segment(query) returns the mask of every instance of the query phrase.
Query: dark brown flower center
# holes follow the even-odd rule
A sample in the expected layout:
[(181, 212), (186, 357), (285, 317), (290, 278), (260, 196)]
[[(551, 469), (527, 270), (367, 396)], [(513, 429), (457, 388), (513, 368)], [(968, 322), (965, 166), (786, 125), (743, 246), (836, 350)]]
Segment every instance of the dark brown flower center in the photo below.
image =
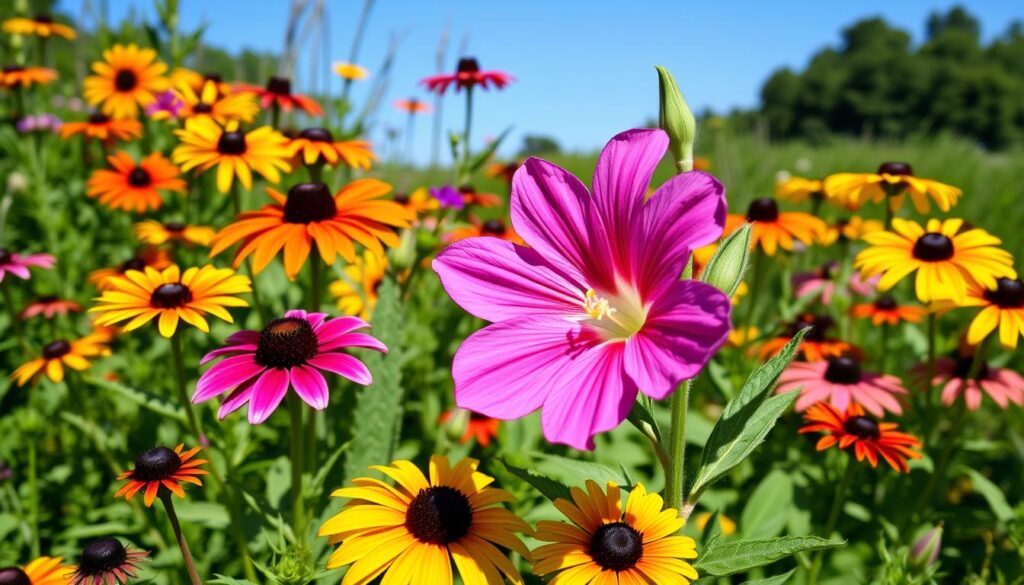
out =
[(986, 290), (984, 296), (987, 300), (1001, 308), (1020, 308), (1024, 307), (1024, 283), (1019, 279), (999, 278), (997, 281), (997, 288), (994, 290)]
[(8, 263), (12, 260), (13, 254), (8, 249), (4, 248), (0, 248), (0, 266)]
[(42, 24), (51, 24), (55, 22), (52, 16), (44, 13), (45, 14), (39, 14), (34, 17), (35, 22)]
[(132, 186), (139, 187), (144, 187), (150, 185), (151, 181), (151, 177), (148, 171), (141, 167), (135, 167), (129, 174), (128, 181)]
[(104, 114), (100, 112), (95, 112), (90, 115), (88, 119), (88, 123), (93, 124), (104, 124), (110, 121), (109, 117)]
[(464, 537), (468, 532), (473, 520), (473, 512), (468, 497), (459, 490), (446, 486), (433, 486), (422, 490), (410, 503), (406, 513), (405, 527), (419, 540), (428, 543), (442, 545), (457, 541)]
[(71, 351), (71, 345), (67, 342), (62, 340), (58, 340), (48, 344), (43, 348), (42, 353), (43, 358), (48, 360), (57, 359), (67, 354)]
[(885, 295), (885, 296), (878, 297), (874, 303), (875, 308), (880, 310), (887, 311), (893, 310), (897, 308), (897, 303), (895, 299), (891, 296)]
[(42, 295), (37, 297), (37, 302), (41, 304), (50, 304), (56, 302), (59, 298), (55, 295)]
[(788, 325), (785, 332), (785, 336), (790, 338), (794, 336), (801, 330), (809, 326), (811, 328), (805, 335), (804, 340), (818, 342), (825, 341), (827, 330), (834, 325), (834, 320), (830, 317), (826, 315), (802, 314), (796, 320)]
[(5, 73), (15, 73), (20, 72), (25, 70), (24, 66), (16, 65), (4, 66), (3, 71)]
[(913, 247), (913, 256), (920, 260), (928, 262), (939, 262), (947, 260), (954, 256), (954, 250), (953, 241), (947, 236), (940, 233), (930, 232), (921, 236), (915, 243)]
[(208, 114), (213, 112), (213, 106), (204, 102), (200, 102), (193, 106), (193, 113), (202, 114)]
[(878, 167), (878, 174), (883, 174), (905, 176), (913, 176), (913, 170), (910, 164), (903, 162), (885, 162)]
[[(953, 371), (953, 376), (960, 379), (966, 379), (971, 372), (972, 365), (974, 360), (973, 356), (957, 356)], [(989, 367), (987, 363), (983, 361), (977, 368), (977, 373), (971, 378), (975, 380), (983, 380), (988, 378), (989, 374)]]
[(266, 87), (267, 91), (278, 95), (287, 96), (291, 95), (291, 84), (290, 79), (273, 75), (269, 80)]
[(830, 280), (837, 275), (840, 264), (838, 261), (833, 260), (825, 263), (818, 270), (818, 276), (822, 279)]
[(506, 232), (506, 228), (503, 222), (498, 219), (491, 219), (484, 222), (481, 228), (481, 232), (485, 234), (489, 234), (497, 236), (503, 236)]
[(143, 271), (147, 265), (145, 259), (134, 257), (122, 263), (119, 268), (119, 272), (124, 273), (130, 270)]
[(464, 57), (459, 59), (457, 69), (457, 73), (474, 73), (479, 72), (480, 68), (477, 59), (473, 57)]
[(132, 479), (145, 482), (159, 481), (172, 477), (181, 467), (182, 461), (179, 455), (174, 451), (166, 447), (160, 446), (146, 451), (138, 456), (135, 461), (135, 467), (132, 473)]
[(115, 76), (115, 87), (120, 92), (128, 92), (134, 90), (137, 85), (137, 76), (132, 70), (120, 69)]
[(222, 154), (229, 155), (240, 155), (245, 153), (247, 147), (245, 133), (237, 131), (225, 131), (218, 140), (217, 150)]
[(163, 225), (167, 231), (178, 233), (182, 232), (187, 228), (186, 224), (179, 222), (168, 222)]
[(289, 190), (284, 209), (284, 222), (307, 224), (318, 221), (323, 221), (335, 217), (337, 213), (337, 207), (334, 199), (328, 187), (322, 183), (302, 183), (294, 186)]
[(403, 205), (408, 204), (410, 200), (409, 194), (404, 192), (394, 193), (393, 199), (397, 204)]
[(748, 208), (747, 219), (751, 221), (773, 222), (777, 220), (779, 212), (777, 202), (771, 198), (758, 198), (751, 202)]
[(593, 535), (590, 546), (590, 554), (596, 563), (606, 570), (623, 571), (635, 566), (643, 554), (643, 544), (642, 535), (631, 526), (622, 522), (603, 524)]
[(4, 568), (0, 568), (0, 585), (33, 585), (26, 573), (21, 569), (17, 567), (6, 567)]
[(211, 73), (213, 72), (204, 74), (204, 81), (212, 81), (216, 83), (220, 83), (223, 81), (222, 76), (218, 73)]
[(151, 305), (157, 308), (167, 309), (181, 307), (192, 301), (193, 295), (188, 287), (180, 283), (168, 283), (159, 286), (153, 292), (151, 296)]
[(261, 332), (254, 359), (262, 366), (283, 369), (291, 368), (304, 364), (308, 360), (316, 356), (319, 350), (319, 341), (309, 322), (301, 318), (286, 317), (272, 320), (264, 328)]
[(824, 377), (826, 381), (836, 384), (850, 385), (859, 383), (861, 379), (861, 366), (857, 360), (849, 356), (842, 356), (829, 358)]
[(843, 425), (843, 429), (846, 433), (857, 436), (859, 438), (876, 440), (880, 438), (880, 431), (878, 423), (874, 420), (865, 416), (854, 416), (847, 419)]
[(320, 142), (333, 142), (333, 137), (330, 131), (324, 128), (309, 128), (301, 131), (299, 134), (299, 138), (303, 138), (311, 141)]
[(127, 561), (128, 553), (124, 546), (115, 538), (106, 537), (92, 542), (86, 546), (81, 555), (78, 569), (78, 573), (85, 576), (103, 575), (120, 567)]

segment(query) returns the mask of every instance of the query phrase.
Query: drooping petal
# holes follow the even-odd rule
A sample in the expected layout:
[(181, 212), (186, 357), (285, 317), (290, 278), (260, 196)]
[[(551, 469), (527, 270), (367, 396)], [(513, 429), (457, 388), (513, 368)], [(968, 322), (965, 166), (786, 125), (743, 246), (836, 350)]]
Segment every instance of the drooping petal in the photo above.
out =
[(192, 398), (192, 403), (200, 403), (235, 387), (263, 371), (264, 367), (256, 362), (253, 352), (227, 358), (216, 364), (202, 375), (196, 385), (196, 391)]
[(327, 406), (329, 398), (328, 386), (322, 374), (317, 369), (306, 365), (291, 368), (290, 374), (292, 384), (296, 392), (304, 401), (315, 409), (322, 410)]
[(309, 360), (308, 363), (314, 366), (340, 375), (359, 384), (368, 385), (372, 382), (372, 376), (367, 367), (360, 361), (354, 357), (346, 354), (329, 352), (321, 354)]
[(283, 369), (269, 368), (258, 378), (253, 387), (249, 407), (248, 419), (251, 424), (261, 424), (268, 418), (280, 404), (288, 390), (290, 383), (289, 371)]

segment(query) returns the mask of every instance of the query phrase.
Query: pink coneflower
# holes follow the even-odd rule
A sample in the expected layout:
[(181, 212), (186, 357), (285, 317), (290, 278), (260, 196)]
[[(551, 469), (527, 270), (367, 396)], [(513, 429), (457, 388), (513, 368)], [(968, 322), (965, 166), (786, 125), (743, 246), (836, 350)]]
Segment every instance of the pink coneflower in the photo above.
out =
[(76, 312), (81, 311), (81, 306), (77, 303), (73, 301), (61, 299), (52, 295), (48, 295), (39, 297), (25, 308), (21, 313), (21, 318), (25, 320), (29, 319), (38, 315), (42, 315), (47, 319), (53, 319), (56, 315), (65, 316), (70, 312)]
[(836, 261), (829, 261), (814, 271), (796, 274), (791, 278), (796, 298), (801, 299), (820, 295), (821, 302), (826, 305), (830, 304), (833, 295), (839, 292), (845, 296), (847, 292), (864, 297), (874, 295), (879, 276), (864, 280), (859, 272), (853, 272), (846, 287), (840, 289), (840, 264)]
[(481, 71), (477, 59), (470, 57), (460, 58), (456, 73), (436, 75), (424, 78), (420, 81), (430, 91), (442, 95), (446, 92), (448, 87), (454, 83), (456, 92), (463, 88), (471, 89), (477, 85), (486, 90), (490, 84), (500, 90), (514, 80), (513, 76), (501, 71)]
[(56, 262), (56, 258), (52, 255), (43, 253), (27, 254), (24, 255), (15, 253), (5, 248), (0, 248), (0, 282), (2, 282), (8, 273), (27, 281), (30, 277), (29, 267), (38, 267), (46, 269), (52, 268)]
[(859, 361), (848, 355), (830, 357), (823, 361), (807, 362), (792, 362), (781, 375), (776, 392), (781, 394), (799, 389), (801, 394), (795, 405), (796, 411), (803, 411), (817, 402), (828, 402), (838, 410), (845, 411), (852, 402), (860, 405), (876, 416), (883, 416), (885, 411), (901, 414), (902, 408), (896, 396), (907, 392), (897, 377), (883, 374), (864, 372)]
[(282, 318), (272, 320), (260, 331), (244, 330), (231, 335), (227, 340), (230, 345), (209, 353), (201, 360), (201, 364), (223, 355), (231, 355), (201, 375), (192, 402), (199, 403), (233, 390), (221, 405), (218, 415), (221, 419), (249, 402), (248, 420), (252, 424), (261, 424), (279, 407), (290, 386), (307, 405), (319, 410), (326, 408), (328, 401), (328, 385), (320, 370), (331, 372), (363, 385), (371, 384), (371, 374), (364, 364), (341, 350), (352, 347), (362, 347), (387, 353), (387, 347), (371, 336), (354, 330), (370, 327), (365, 321), (355, 317), (341, 317), (328, 320), (326, 314), (292, 310)]
[(182, 109), (186, 105), (174, 91), (168, 90), (156, 95), (156, 100), (145, 109), (146, 114), (153, 119), (158, 120), (177, 120)]
[[(942, 391), (941, 397), (944, 405), (952, 406), (963, 393), (968, 410), (977, 410), (981, 405), (983, 393), (988, 395), (1000, 408), (1006, 409), (1011, 403), (1020, 406), (1024, 405), (1024, 377), (1011, 369), (990, 367), (987, 363), (982, 363), (974, 379), (966, 379), (971, 369), (973, 359), (970, 355), (955, 358), (943, 357), (936, 361), (936, 375), (931, 382), (931, 387), (941, 387)], [(914, 368), (916, 374), (926, 377), (927, 365), (922, 363)]]
[(147, 560), (148, 552), (133, 549), (125, 546), (116, 538), (106, 537), (91, 542), (82, 550), (77, 568), (67, 576), (67, 582), (71, 585), (110, 585), (125, 584), (136, 578), (140, 563)]
[(542, 425), (547, 439), (579, 448), (593, 449), (593, 435), (616, 427), (629, 414), (639, 390), (659, 400), (669, 395), (680, 381), (695, 376), (724, 342), (730, 330), (730, 299), (709, 285), (679, 278), (692, 250), (719, 238), (727, 215), (723, 186), (708, 173), (688, 172), (670, 179), (648, 199), (645, 194), (654, 170), (668, 146), (668, 136), (660, 130), (631, 130), (613, 137), (600, 156), (593, 182), (593, 196), (573, 174), (551, 163), (531, 157), (514, 175), (510, 213), (514, 228), (529, 247), (490, 237), (475, 237), (452, 243), (432, 263), (450, 297), (469, 313), (493, 323), (469, 337), (456, 352), (453, 368), (457, 406), (499, 419), (515, 419), (542, 408)]

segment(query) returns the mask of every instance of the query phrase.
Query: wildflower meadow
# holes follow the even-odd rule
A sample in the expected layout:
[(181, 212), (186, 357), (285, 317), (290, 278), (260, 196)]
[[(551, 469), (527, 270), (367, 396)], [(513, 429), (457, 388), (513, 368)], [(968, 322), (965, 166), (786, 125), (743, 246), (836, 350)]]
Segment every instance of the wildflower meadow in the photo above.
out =
[[(685, 69), (641, 62), (648, 115), (611, 132), (589, 148), (564, 151), (547, 135), (528, 135), (517, 152), (514, 126), (538, 127), (544, 120), (496, 119), (490, 106), (508, 94), (585, 91), (585, 82), (548, 88), (444, 32), (437, 48), (393, 44), (382, 55), (365, 49), (366, 38), (386, 33), (372, 18), (386, 1), (291, 1), (282, 53), (228, 52), (204, 28), (184, 26), (180, 0), (139, 0), (123, 22), (107, 18), (107, 4), (13, 0), (0, 7), (0, 332), (0, 585), (306, 585), (451, 585), (1004, 584), (1024, 584), (1024, 390), (1019, 348), (1024, 329), (1024, 285), (1018, 272), (1024, 226), (1024, 69), (1006, 54), (1024, 55), (1021, 23), (984, 47), (961, 7), (931, 17), (927, 43), (917, 48), (872, 21), (847, 28), (844, 48), (814, 58), (805, 73), (774, 74), (764, 87), (764, 112), (700, 112), (686, 101), (698, 90)], [(884, 96), (893, 116), (876, 125), (865, 107), (864, 55), (881, 55), (883, 44), (951, 88), (940, 101), (975, 113), (945, 127), (932, 113), (910, 114), (911, 90)], [(409, 79), (395, 73), (394, 62), (416, 52), (437, 52), (437, 66)], [(317, 39), (331, 10), (346, 13), (346, 34), (307, 46), (295, 39)], [(238, 3), (239, 18), (263, 18), (260, 3)], [(821, 58), (840, 72), (823, 84)]]

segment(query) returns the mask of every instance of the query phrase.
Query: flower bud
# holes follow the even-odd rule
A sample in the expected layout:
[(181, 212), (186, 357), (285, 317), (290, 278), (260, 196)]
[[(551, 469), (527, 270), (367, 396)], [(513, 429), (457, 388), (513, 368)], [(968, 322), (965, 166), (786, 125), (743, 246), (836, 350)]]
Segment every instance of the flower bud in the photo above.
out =
[(661, 66), (655, 66), (659, 76), (659, 96), (660, 100), (659, 127), (667, 133), (670, 139), (669, 151), (672, 155), (678, 172), (692, 171), (694, 158), (693, 152), (696, 139), (696, 122), (693, 114), (682, 95), (671, 73), (665, 68)]
[(920, 569), (924, 569), (932, 567), (937, 561), (941, 549), (943, 530), (941, 522), (939, 525), (934, 526), (922, 535), (914, 544), (911, 550), (910, 557), (910, 565), (915, 568)]
[(8, 192), (16, 194), (26, 191), (29, 185), (28, 177), (23, 173), (17, 171), (13, 171), (8, 175), (7, 182), (7, 188)]
[(731, 298), (741, 283), (749, 264), (750, 256), (751, 224), (747, 223), (724, 239), (701, 273), (701, 280), (716, 287)]

